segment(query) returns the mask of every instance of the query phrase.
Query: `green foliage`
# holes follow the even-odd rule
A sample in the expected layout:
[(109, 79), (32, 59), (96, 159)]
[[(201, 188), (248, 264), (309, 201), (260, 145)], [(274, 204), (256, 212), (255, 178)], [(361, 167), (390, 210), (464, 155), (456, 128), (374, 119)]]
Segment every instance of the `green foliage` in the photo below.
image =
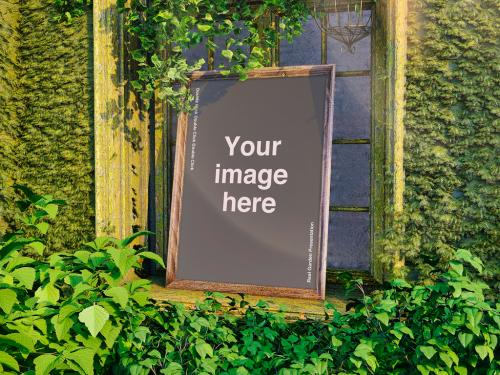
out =
[(91, 10), (92, 4), (92, 0), (54, 0), (54, 6), (56, 10), (54, 17), (55, 21), (59, 21), (63, 20), (70, 24), (72, 23), (74, 19), (84, 15), (87, 11)]
[(75, 253), (58, 253), (45, 257), (45, 232), (57, 215), (60, 202), (51, 197), (34, 194), (28, 188), (17, 186), (26, 196), (19, 203), (26, 229), (4, 236), (0, 241), (0, 373), (5, 374), (161, 374), (331, 374), (496, 374), (500, 369), (500, 362), (495, 358), (500, 330), (500, 303), (485, 298), (484, 293), (488, 286), (469, 277), (469, 270), (484, 271), (482, 261), (465, 250), (457, 251), (445, 273), (441, 272), (434, 283), (411, 285), (403, 280), (394, 280), (381, 291), (366, 295), (361, 282), (348, 274), (342, 276), (348, 289), (359, 289), (361, 298), (353, 299), (349, 306), (352, 312), (342, 313), (327, 304), (324, 319), (288, 321), (284, 312), (271, 312), (264, 300), (252, 306), (242, 296), (235, 298), (212, 292), (191, 311), (181, 304), (154, 305), (149, 298), (150, 281), (125, 278), (145, 258), (161, 261), (155, 254), (130, 248), (133, 239), (147, 233), (137, 233), (122, 240), (103, 237), (87, 243)]
[(24, 373), (35, 374), (76, 373), (81, 374), (106, 373), (117, 360), (115, 349), (149, 333), (149, 329), (144, 323), (150, 310), (155, 311), (149, 299), (150, 281), (138, 279), (125, 282), (124, 278), (132, 269), (140, 267), (140, 259), (153, 257), (150, 253), (136, 250), (130, 247), (133, 239), (148, 232), (142, 232), (121, 240), (103, 237), (84, 244), (83, 248), (73, 253), (60, 252), (46, 257), (46, 233), (50, 226), (49, 222), (57, 216), (61, 202), (50, 197), (35, 194), (25, 187), (17, 186), (26, 197), (17, 203), (23, 214), (24, 229), (5, 236), (0, 240), (0, 374)]
[[(264, 0), (258, 4), (248, 0), (241, 1), (219, 0), (154, 0), (148, 3), (137, 0), (129, 2), (122, 0), (118, 3), (125, 14), (125, 23), (128, 33), (139, 41), (139, 47), (130, 51), (130, 56), (139, 66), (137, 79), (131, 83), (145, 101), (152, 98), (156, 88), (160, 99), (166, 99), (176, 110), (187, 110), (190, 106), (190, 97), (187, 87), (190, 73), (198, 69), (206, 62), (202, 59), (193, 63), (188, 62), (183, 52), (192, 47), (203, 43), (212, 53), (219, 49), (226, 62), (216, 67), (224, 74), (237, 74), (244, 80), (249, 69), (257, 68), (270, 65), (271, 59), (270, 51), (280, 38), (290, 38), (301, 33), (303, 22), (309, 13), (304, 1), (298, 0)], [(279, 32), (268, 22), (272, 14), (280, 16)]]
[(444, 267), (457, 248), (465, 247), (482, 258), (486, 265), (486, 277), (499, 286), (500, 266), (498, 252), (500, 237), (498, 174), (500, 137), (499, 132), (500, 83), (498, 74), (500, 30), (497, 26), (500, 15), (499, 1), (420, 0), (413, 2), (409, 17), (409, 46), (407, 72), (407, 98), (405, 125), (405, 215), (401, 219), (403, 231), (389, 234), (394, 249), (402, 250), (411, 264), (425, 276), (435, 267)]
[(284, 314), (266, 311), (267, 303), (261, 302), (252, 307), (244, 298), (229, 298), (217, 293), (211, 293), (191, 311), (185, 309), (183, 305), (167, 304), (151, 323), (152, 334), (144, 342), (146, 350), (140, 351), (140, 357), (122, 351), (120, 364), (132, 373), (148, 374), (149, 368), (153, 373), (174, 374), (192, 373), (225, 374), (325, 374), (329, 373), (350, 374), (496, 374), (500, 369), (498, 360), (494, 356), (500, 331), (499, 303), (485, 300), (483, 291), (489, 287), (484, 283), (471, 280), (466, 271), (471, 267), (480, 273), (483, 267), (482, 262), (466, 250), (459, 250), (450, 263), (447, 272), (440, 274), (437, 282), (426, 285), (411, 285), (403, 280), (393, 280), (385, 289), (369, 295), (365, 294), (361, 280), (354, 280), (346, 273), (347, 286), (361, 290), (361, 298), (352, 300), (350, 313), (340, 313), (331, 306), (326, 307), (324, 320), (300, 320), (293, 322), (286, 320)]

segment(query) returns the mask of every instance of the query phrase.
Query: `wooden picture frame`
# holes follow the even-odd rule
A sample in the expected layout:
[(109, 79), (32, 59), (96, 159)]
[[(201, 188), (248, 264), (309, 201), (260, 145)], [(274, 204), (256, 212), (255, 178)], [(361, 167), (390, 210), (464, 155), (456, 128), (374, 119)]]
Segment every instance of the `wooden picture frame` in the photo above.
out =
[[(180, 237), (180, 228), (185, 167), (186, 145), (189, 114), (181, 113), (178, 118), (176, 151), (175, 158), (172, 198), (167, 261), (166, 282), (168, 288), (239, 293), (267, 296), (275, 296), (314, 299), (325, 299), (329, 212), (332, 141), (333, 115), (333, 100), (335, 76), (335, 65), (315, 65), (313, 66), (301, 66), (257, 69), (248, 73), (248, 80), (285, 77), (305, 77), (317, 75), (326, 75), (328, 79), (324, 119), (322, 167), (321, 200), (319, 223), (318, 227), (319, 243), (319, 250), (316, 267), (316, 281), (317, 289), (306, 289), (240, 284), (178, 279), (176, 276), (178, 263), (178, 249)], [(234, 76), (224, 76), (216, 71), (199, 71), (191, 74), (191, 80), (238, 79)]]

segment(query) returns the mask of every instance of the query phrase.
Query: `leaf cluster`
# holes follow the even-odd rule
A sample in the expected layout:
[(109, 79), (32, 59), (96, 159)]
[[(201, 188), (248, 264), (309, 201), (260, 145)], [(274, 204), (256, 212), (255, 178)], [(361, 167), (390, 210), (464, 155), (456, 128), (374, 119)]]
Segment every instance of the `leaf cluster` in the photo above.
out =
[(192, 309), (173, 303), (154, 304), (150, 298), (150, 281), (127, 277), (133, 269), (140, 267), (140, 259), (148, 258), (163, 265), (162, 259), (153, 253), (132, 247), (135, 238), (148, 233), (140, 232), (121, 240), (105, 237), (86, 243), (78, 251), (71, 253), (62, 252), (46, 256), (45, 235), (62, 202), (47, 195), (39, 195), (22, 186), (17, 186), (25, 196), (17, 205), (23, 211), (25, 228), (0, 239), (0, 372), (7, 374), (138, 374), (329, 374), (497, 374), (500, 368), (496, 354), (500, 329), (500, 302), (484, 297), (489, 285), (469, 277), (470, 269), (480, 274), (485, 270), (482, 261), (466, 250), (458, 250), (444, 272), (438, 272), (433, 282), (413, 284), (395, 279), (378, 292), (366, 293), (361, 282), (348, 274), (342, 276), (348, 290), (356, 289), (359, 297), (351, 299), (347, 313), (341, 313), (327, 303), (323, 319), (288, 320), (285, 311), (272, 311), (265, 300), (252, 305), (243, 297), (227, 297), (219, 293), (210, 293)]
[(500, 177), (498, 171), (500, 138), (499, 134), (500, 80), (498, 70), (500, 63), (500, 34), (497, 26), (500, 12), (497, 0), (470, 1), (452, 0), (417, 0), (410, 3), (408, 42), (408, 61), (406, 72), (405, 161), (405, 212), (399, 223), (387, 237), (386, 248), (404, 253), (409, 264), (425, 278), (437, 267), (445, 268), (457, 248), (466, 248), (486, 262), (486, 269), (483, 275), (492, 285), (496, 285), (496, 292), (500, 291), (500, 258), (498, 254), (500, 239), (499, 213), (500, 201), (499, 187)]
[(266, 302), (250, 305), (243, 298), (235, 299), (212, 293), (192, 311), (187, 311), (182, 305), (168, 304), (155, 321), (147, 357), (140, 363), (150, 365), (152, 373), (173, 374), (195, 373), (212, 374), (329, 374), (496, 374), (500, 370), (498, 358), (495, 357), (500, 329), (499, 302), (485, 300), (484, 291), (489, 287), (482, 282), (471, 280), (467, 273), (468, 267), (482, 272), (482, 262), (465, 250), (459, 250), (449, 264), (448, 272), (440, 273), (437, 283), (412, 285), (403, 280), (395, 280), (386, 285), (384, 289), (371, 294), (365, 294), (361, 281), (346, 277), (347, 286), (359, 289), (361, 297), (354, 299), (348, 307), (352, 312), (341, 313), (332, 306), (326, 305), (324, 320), (288, 321), (283, 312), (271, 312)]
[[(130, 83), (146, 102), (157, 92), (158, 98), (164, 99), (178, 111), (189, 110), (191, 99), (187, 85), (190, 73), (201, 68), (206, 63), (205, 58), (194, 62), (186, 60), (185, 51), (198, 45), (205, 45), (208, 51), (214, 52), (219, 51), (223, 60), (216, 68), (226, 75), (234, 74), (245, 80), (248, 70), (271, 65), (271, 50), (280, 38), (290, 38), (301, 33), (302, 25), (308, 14), (305, 2), (298, 0), (264, 0), (258, 3), (247, 0), (240, 1), (220, 0), (155, 0), (148, 2), (137, 0), (126, 2), (122, 0), (119, 6), (125, 17), (125, 26), (128, 33), (139, 41), (137, 48), (130, 48), (130, 58), (138, 64), (137, 78)], [(275, 27), (269, 22), (271, 15), (279, 16), (279, 28)]]
[(156, 261), (163, 265), (163, 261), (154, 253), (134, 249), (131, 245), (134, 239), (148, 233), (140, 232), (121, 240), (105, 237), (97, 238), (74, 253), (59, 252), (45, 257), (46, 244), (44, 238), (50, 226), (50, 220), (56, 217), (62, 202), (50, 196), (36, 194), (24, 186), (16, 186), (26, 197), (17, 203), (23, 213), (22, 220), (27, 228), (4, 236), (0, 241), (0, 370), (1, 374), (22, 373), (26, 374), (75, 373), (84, 374), (103, 373), (116, 361), (115, 346), (143, 340), (150, 330), (144, 323), (148, 310), (152, 308), (148, 292), (151, 282), (141, 279), (125, 281), (125, 277), (132, 269), (140, 267), (140, 260), (146, 258)]

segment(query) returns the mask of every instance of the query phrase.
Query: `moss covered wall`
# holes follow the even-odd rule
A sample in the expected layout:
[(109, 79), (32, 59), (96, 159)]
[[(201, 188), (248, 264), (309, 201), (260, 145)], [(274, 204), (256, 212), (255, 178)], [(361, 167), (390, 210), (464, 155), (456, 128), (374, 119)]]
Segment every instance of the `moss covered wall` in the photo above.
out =
[(449, 257), (453, 249), (459, 247), (471, 248), (487, 262), (490, 277), (496, 277), (498, 283), (499, 267), (500, 230), (499, 171), (500, 55), (499, 51), (500, 31), (497, 24), (500, 17), (500, 3), (496, 0), (415, 0), (410, 13), (409, 58), (407, 69), (407, 103), (405, 153), (406, 186), (405, 191), (405, 214), (406, 228), (402, 243), (409, 261), (423, 271), (427, 268), (423, 263), (439, 264)]
[(18, 152), (19, 144), (17, 136), (17, 108), (18, 100), (17, 96), (18, 92), (18, 57), (19, 35), (18, 31), (19, 9), (19, 5), (18, 1), (12, 0), (4, 0), (0, 2), (0, 234), (5, 231), (12, 219), (12, 211), (9, 206), (13, 199), (12, 190), (9, 188), (18, 174)]
[[(49, 0), (26, 0), (20, 4), (18, 56), (19, 60), (17, 118), (12, 120), (8, 127), (13, 130), (12, 124), (16, 124), (14, 132), (18, 137), (18, 144), (13, 151), (5, 150), (20, 167), (17, 174), (18, 179), (40, 193), (51, 194), (68, 202), (50, 235), (49, 240), (57, 250), (73, 247), (90, 237), (94, 231), (93, 173), (92, 80), (92, 73), (90, 64), (92, 60), (90, 22), (85, 16), (77, 18), (71, 25), (53, 22), (54, 11)], [(9, 48), (14, 48), (13, 44), (8, 42)]]

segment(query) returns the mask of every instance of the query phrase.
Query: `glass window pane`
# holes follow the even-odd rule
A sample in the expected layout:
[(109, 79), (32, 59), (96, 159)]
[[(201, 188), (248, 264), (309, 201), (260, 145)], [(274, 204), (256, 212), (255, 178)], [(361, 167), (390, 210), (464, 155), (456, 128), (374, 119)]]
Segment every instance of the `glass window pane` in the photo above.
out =
[(205, 60), (205, 64), (201, 67), (201, 70), (207, 70), (207, 50), (205, 46), (205, 42), (204, 42), (192, 47), (184, 52), (184, 56), (185, 56), (188, 63), (188, 64), (192, 64), (196, 63), (199, 59), (203, 58)]
[(328, 258), (328, 268), (344, 269), (369, 270), (370, 266), (369, 237), (369, 226), (370, 221), (368, 213), (350, 212), (330, 212)]
[[(330, 63), (336, 64), (336, 71), (343, 71), (370, 70), (371, 64), (371, 35), (369, 35), (354, 44), (353, 51), (349, 51), (345, 44), (335, 39), (331, 36), (328, 36), (327, 41), (327, 62)], [(346, 25), (348, 12), (340, 12), (331, 14), (330, 15), (330, 26), (338, 24)], [(369, 22), (371, 11), (368, 10), (363, 12), (363, 24)], [(350, 12), (351, 15), (351, 23), (355, 22), (352, 17), (358, 17), (354, 12)]]
[(310, 18), (304, 25), (304, 30), (303, 34), (296, 38), (295, 37), (290, 45), (287, 40), (281, 41), (280, 50), (280, 65), (283, 66), (308, 65), (321, 64), (321, 32), (312, 18)]
[(178, 119), (177, 112), (173, 110), (171, 112), (172, 120), (171, 118), (170, 129), (170, 133), (171, 141), (175, 142), (177, 137), (177, 123)]
[(371, 91), (370, 86), (371, 80), (369, 76), (353, 77), (336, 78), (335, 83), (333, 139), (370, 139), (371, 107)]
[(364, 144), (334, 144), (332, 148), (332, 162), (331, 193), (330, 191), (331, 203), (334, 206), (347, 207), (368, 207), (370, 200), (370, 145)]

